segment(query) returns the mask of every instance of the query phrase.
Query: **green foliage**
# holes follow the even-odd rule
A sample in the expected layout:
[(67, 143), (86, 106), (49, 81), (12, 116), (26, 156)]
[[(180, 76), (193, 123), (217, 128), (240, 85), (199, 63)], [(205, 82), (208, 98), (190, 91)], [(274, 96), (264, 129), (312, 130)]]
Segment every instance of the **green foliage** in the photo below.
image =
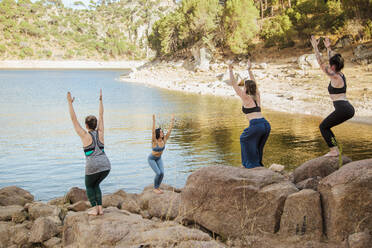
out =
[(235, 54), (241, 54), (246, 53), (250, 42), (255, 36), (258, 30), (256, 22), (258, 15), (258, 11), (254, 5), (253, 0), (228, 0), (225, 7), (224, 12), (223, 18), (224, 32), (225, 35), (224, 40), (225, 45)]
[(265, 46), (268, 47), (279, 45), (283, 47), (289, 46), (289, 45), (293, 44), (293, 39), (296, 34), (296, 32), (290, 19), (287, 15), (283, 14), (275, 17), (276, 18), (270, 19), (265, 21), (260, 35), (265, 41)]
[(6, 46), (4, 44), (0, 44), (0, 55), (1, 55), (5, 54), (6, 50)]
[(335, 33), (338, 29), (344, 25), (345, 21), (345, 17), (342, 6), (340, 1), (332, 0), (327, 1), (321, 0), (298, 0), (293, 8), (288, 9), (286, 13), (290, 17), (292, 22), (300, 37), (304, 38), (308, 38), (310, 34), (319, 33), (324, 33), (325, 30)]
[(28, 47), (25, 47), (20, 50), (20, 55), (19, 55), (22, 59), (26, 57), (30, 57), (34, 55), (34, 52), (32, 48)]
[(180, 7), (173, 12), (165, 16), (156, 22), (153, 27), (153, 31), (149, 37), (150, 47), (157, 51), (158, 55), (169, 55), (184, 48), (188, 48), (199, 42), (204, 45), (209, 46), (213, 45), (212, 41), (217, 31), (220, 20), (222, 8), (218, 0), (183, 0)]
[(31, 24), (24, 21), (22, 21), (19, 26), (19, 30), (20, 32), (31, 36), (40, 37), (42, 34), (41, 30), (34, 25)]
[(368, 20), (365, 26), (364, 33), (364, 37), (367, 39), (372, 39), (372, 20)]

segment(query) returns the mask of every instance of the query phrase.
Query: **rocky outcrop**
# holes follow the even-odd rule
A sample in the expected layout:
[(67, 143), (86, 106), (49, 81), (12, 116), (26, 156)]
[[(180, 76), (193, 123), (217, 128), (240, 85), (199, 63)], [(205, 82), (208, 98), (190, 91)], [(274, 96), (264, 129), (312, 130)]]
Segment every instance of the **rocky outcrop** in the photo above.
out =
[(103, 195), (102, 202), (103, 207), (115, 207), (120, 208), (121, 203), (126, 199), (127, 195), (127, 193), (122, 190), (119, 190), (112, 194)]
[(203, 247), (217, 248), (225, 246), (215, 241), (208, 235), (199, 230), (187, 228), (174, 222), (156, 222), (145, 219), (138, 215), (132, 214), (126, 211), (111, 207), (105, 209), (105, 215), (97, 217), (88, 216), (86, 213), (69, 213), (66, 217), (63, 229), (63, 247), (69, 248), (76, 247), (145, 247)]
[(11, 205), (9, 206), (0, 206), (0, 221), (11, 221), (13, 217), (14, 216), (18, 216), (16, 215), (22, 214), (22, 213), (24, 209), (22, 206), (16, 205)]
[(29, 215), (32, 220), (35, 220), (39, 218), (40, 217), (49, 217), (47, 216), (55, 217), (59, 217), (61, 213), (61, 209), (58, 207), (53, 205), (49, 205), (41, 202), (34, 202), (26, 205), (25, 208), (28, 212)]
[(85, 190), (77, 187), (72, 187), (65, 196), (65, 200), (63, 200), (67, 203), (73, 204), (80, 201), (88, 201), (87, 195)]
[(366, 159), (368, 160), (357, 161), (346, 164), (342, 168), (321, 180), (318, 189), (321, 195), (326, 233), (327, 237), (331, 240), (340, 241), (345, 240), (349, 235), (362, 230), (367, 229), (371, 230), (372, 224), (372, 159)]
[(55, 221), (50, 217), (39, 217), (34, 223), (31, 229), (30, 234), (29, 241), (33, 243), (40, 243), (44, 241), (46, 241), (50, 239), (56, 235), (61, 232), (61, 229)]
[(14, 186), (9, 186), (11, 187), (7, 187), (0, 189), (0, 206), (19, 205), (23, 206), (27, 203), (31, 202), (34, 200), (34, 196), (32, 195), (27, 191), (21, 188)]
[(281, 217), (280, 228), (280, 234), (287, 237), (294, 236), (302, 236), (308, 239), (316, 240), (320, 240), (323, 234), (321, 206), (320, 197), (319, 193), (310, 189), (306, 189), (290, 195), (289, 195), (285, 203), (283, 214)]
[(352, 35), (344, 35), (343, 37), (339, 38), (335, 44), (335, 48), (344, 48), (350, 46), (354, 43), (354, 39)]
[(154, 217), (169, 220), (175, 219), (177, 216), (181, 215), (181, 200), (180, 193), (177, 193), (178, 190), (168, 185), (165, 184), (160, 187), (164, 193), (159, 195), (153, 192), (153, 186), (147, 186), (142, 193), (138, 196), (138, 201), (141, 211), (145, 211), (149, 216), (149, 218)]
[(140, 207), (138, 197), (139, 199), (139, 195), (137, 194), (135, 194), (127, 193), (127, 196), (123, 202), (121, 204), (119, 209), (126, 210), (132, 213), (139, 214), (141, 210)]
[(84, 211), (91, 207), (91, 206), (89, 202), (90, 201), (80, 201), (78, 202), (68, 206), (67, 209), (67, 210), (72, 211), (78, 212), (80, 211)]
[(211, 231), (225, 237), (237, 237), (258, 232), (264, 232), (275, 233), (279, 230), (280, 219), (287, 196), (298, 191), (293, 184), (285, 180), (283, 176), (265, 168), (244, 169), (226, 166), (214, 166), (200, 169), (189, 176), (185, 187), (181, 193), (181, 203), (183, 208), (184, 219), (198, 224)]
[(371, 46), (369, 49), (366, 45), (360, 44), (362, 45), (358, 45), (353, 51), (354, 57), (351, 61), (356, 62), (363, 65), (372, 63), (372, 50)]
[[(318, 177), (323, 178), (336, 171), (340, 166), (340, 162), (338, 157), (326, 157), (322, 156), (324, 157), (319, 157), (308, 161), (301, 165), (295, 169), (293, 174), (294, 176), (294, 183), (298, 183), (309, 178), (316, 178)], [(352, 161), (351, 160), (351, 159), (345, 156), (342, 156), (342, 165), (344, 165)]]

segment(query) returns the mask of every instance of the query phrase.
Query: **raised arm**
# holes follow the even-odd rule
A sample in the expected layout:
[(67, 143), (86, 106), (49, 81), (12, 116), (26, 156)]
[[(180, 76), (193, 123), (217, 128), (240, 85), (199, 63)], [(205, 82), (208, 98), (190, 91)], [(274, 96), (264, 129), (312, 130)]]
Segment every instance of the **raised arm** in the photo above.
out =
[(249, 68), (247, 68), (249, 73), (250, 79), (256, 82), (256, 81), (253, 74), (251, 70), (252, 65), (250, 60), (249, 59), (247, 63), (248, 67)]
[(69, 107), (69, 111), (72, 122), (75, 130), (78, 135), (83, 139), (84, 135), (87, 133), (81, 126), (78, 121), (72, 104), (75, 98), (72, 98), (71, 94), (69, 91), (67, 94), (67, 99)]
[(330, 38), (325, 38), (325, 40), (323, 42), (327, 50), (328, 58), (329, 60), (334, 54), (334, 53), (331, 49), (331, 43), (329, 39)]
[(154, 113), (152, 117), (153, 117), (152, 135), (152, 142), (155, 142), (156, 141), (155, 126), (155, 115)]
[(313, 36), (311, 36), (311, 40), (310, 40), (315, 52), (316, 58), (320, 67), (323, 71), (325, 73), (331, 78), (333, 78), (337, 76), (337, 75), (334, 71), (333, 72), (329, 66), (322, 63), (320, 52), (319, 53), (318, 47), (319, 41)]
[(230, 82), (233, 87), (233, 88), (239, 97), (240, 96), (242, 98), (244, 94), (243, 90), (239, 87), (234, 76), (233, 69), (233, 67), (232, 62), (229, 66), (230, 80)]
[(100, 142), (104, 143), (104, 120), (103, 116), (104, 110), (103, 106), (102, 93), (102, 89), (100, 90), (99, 105), (99, 112), (98, 129), (97, 127)]
[(165, 144), (169, 138), (171, 134), (172, 128), (173, 130), (174, 123), (175, 117), (174, 119), (174, 114), (172, 114), (171, 123), (167, 133), (165, 137), (165, 142), (164, 140)]

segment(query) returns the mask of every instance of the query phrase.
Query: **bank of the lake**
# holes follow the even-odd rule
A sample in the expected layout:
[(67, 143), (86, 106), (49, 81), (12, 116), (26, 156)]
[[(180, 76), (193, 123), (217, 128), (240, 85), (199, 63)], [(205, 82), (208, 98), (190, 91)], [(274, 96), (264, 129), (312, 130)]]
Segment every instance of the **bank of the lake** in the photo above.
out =
[[(329, 80), (325, 74), (319, 69), (315, 68), (310, 68), (300, 69), (297, 58), (288, 58), (288, 60), (275, 63), (253, 63), (253, 72), (261, 94), (262, 104), (265, 108), (277, 111), (296, 114), (304, 114), (322, 117), (326, 116), (333, 110), (333, 106), (328, 94), (327, 87)], [(148, 63), (131, 73), (122, 75), (121, 81), (132, 82), (160, 88), (188, 93), (226, 97), (237, 97), (229, 82), (228, 67), (226, 63), (210, 64), (210, 70), (204, 71), (196, 71), (185, 69), (185, 61), (171, 62), (162, 62), (157, 61)], [(348, 84), (348, 98), (357, 111), (352, 121), (362, 122), (372, 124), (372, 91), (371, 87), (372, 77), (372, 66), (360, 66), (352, 63), (348, 63), (344, 71)], [(246, 64), (243, 62), (235, 66), (235, 72), (244, 77), (248, 76), (246, 68)]]

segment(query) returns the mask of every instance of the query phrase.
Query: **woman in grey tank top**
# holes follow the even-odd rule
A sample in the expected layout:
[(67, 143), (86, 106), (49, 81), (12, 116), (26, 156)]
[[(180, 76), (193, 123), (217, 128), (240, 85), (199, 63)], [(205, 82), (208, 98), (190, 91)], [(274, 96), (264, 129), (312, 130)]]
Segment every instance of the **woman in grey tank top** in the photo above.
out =
[(85, 124), (88, 131), (84, 130), (81, 126), (78, 121), (72, 104), (74, 100), (71, 96), (70, 92), (67, 93), (67, 100), (68, 100), (70, 116), (75, 130), (80, 137), (82, 141), (86, 158), (85, 179), (86, 190), (88, 198), (93, 208), (87, 213), (91, 215), (103, 215), (102, 200), (102, 194), (99, 185), (107, 176), (111, 170), (111, 165), (104, 151), (104, 130), (103, 113), (102, 90), (100, 90), (99, 116), (98, 125), (97, 124), (97, 118), (91, 115), (86, 117)]

